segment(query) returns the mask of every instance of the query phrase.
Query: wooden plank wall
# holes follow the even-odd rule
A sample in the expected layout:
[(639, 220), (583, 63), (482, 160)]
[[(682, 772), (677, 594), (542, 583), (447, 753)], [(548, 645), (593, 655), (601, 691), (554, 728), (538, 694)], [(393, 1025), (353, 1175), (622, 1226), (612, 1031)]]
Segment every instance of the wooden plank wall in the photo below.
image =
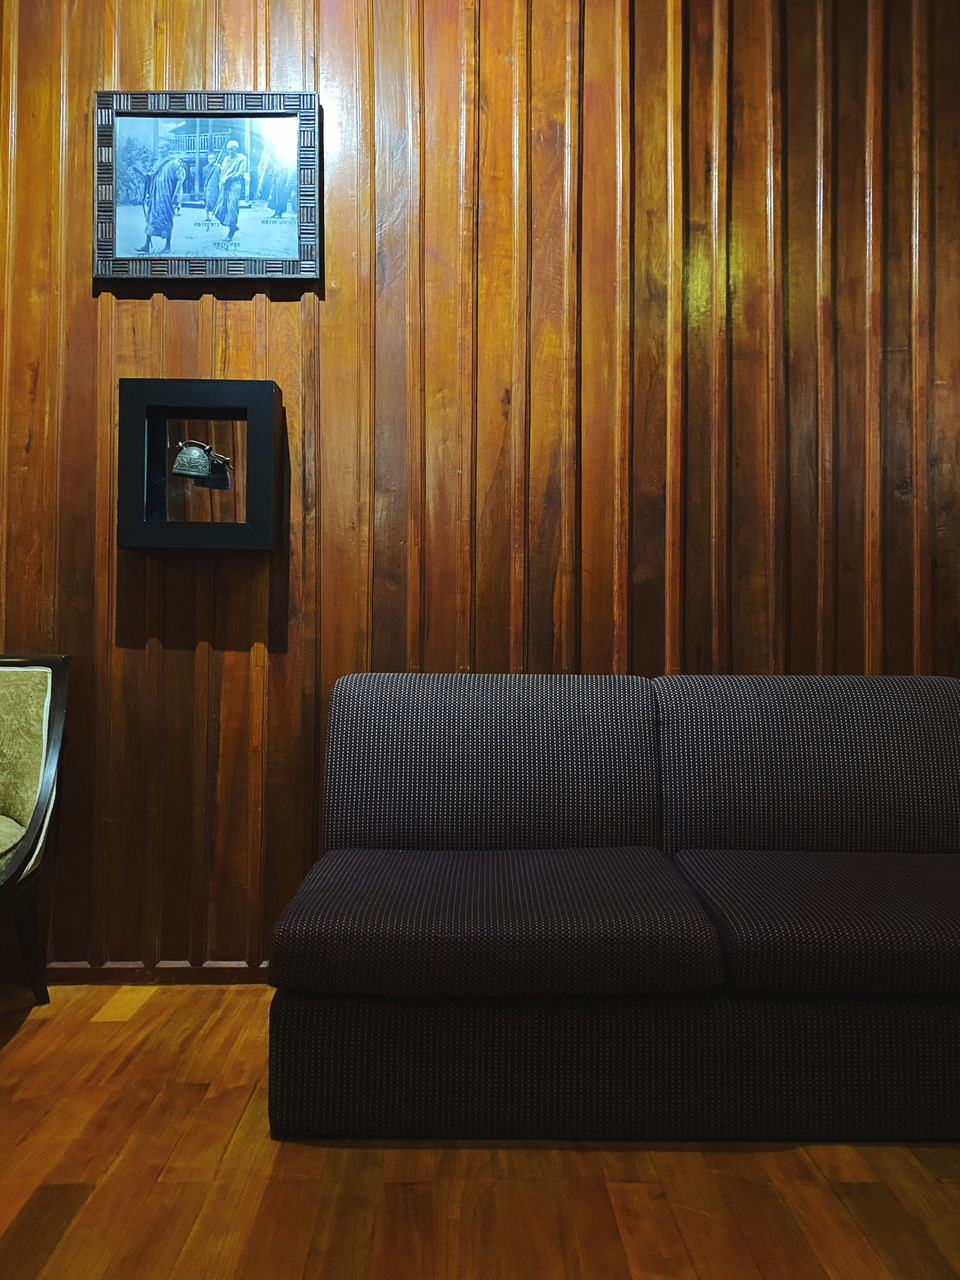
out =
[[(0, 195), (0, 648), (75, 655), (51, 939), (60, 974), (240, 978), (262, 975), (274, 917), (316, 854), (325, 702), (334, 679), (349, 670), (960, 672), (960, 76), (960, 9), (953, 0), (127, 0), (2, 0)], [(165, 293), (91, 288), (92, 96), (96, 88), (316, 88), (324, 105), (325, 279), (321, 292), (235, 286)], [(122, 376), (273, 377), (283, 389), (290, 460), (290, 539), (275, 556), (118, 552), (115, 545), (117, 379)]]

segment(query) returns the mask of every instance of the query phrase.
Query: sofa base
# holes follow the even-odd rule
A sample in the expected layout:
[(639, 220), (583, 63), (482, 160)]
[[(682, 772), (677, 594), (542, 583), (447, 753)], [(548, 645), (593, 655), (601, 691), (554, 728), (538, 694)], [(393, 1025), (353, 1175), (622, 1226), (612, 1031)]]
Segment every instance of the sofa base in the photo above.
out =
[(271, 1004), (269, 1088), (270, 1129), (275, 1138), (529, 1139), (619, 1141), (946, 1141), (960, 1139), (960, 998), (795, 996), (720, 992), (678, 996), (586, 999), (401, 1000), (318, 996), (278, 989)]

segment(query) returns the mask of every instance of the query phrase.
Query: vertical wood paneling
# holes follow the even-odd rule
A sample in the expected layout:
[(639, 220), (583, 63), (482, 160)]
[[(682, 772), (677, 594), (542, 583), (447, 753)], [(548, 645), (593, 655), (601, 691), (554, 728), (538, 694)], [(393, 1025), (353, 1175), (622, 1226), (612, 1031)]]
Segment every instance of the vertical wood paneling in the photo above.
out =
[(667, 198), (666, 221), (667, 276), (666, 317), (666, 427), (665, 580), (666, 594), (665, 617), (665, 671), (672, 674), (682, 669), (683, 635), (683, 580), (682, 565), (684, 460), (683, 371), (683, 182), (682, 91), (683, 37), (681, 0), (671, 0), (667, 7), (666, 56), (666, 192)]
[(408, 260), (408, 192), (416, 187), (409, 144), (408, 104), (416, 88), (411, 84), (406, 6), (393, 0), (373, 0), (373, 72), (374, 134), (373, 199), (376, 240), (374, 335), (374, 510), (371, 663), (376, 669), (403, 670), (407, 665), (408, 544), (410, 496), (408, 459), (411, 442), (411, 426), (407, 418), (408, 323), (407, 282), (417, 265)]
[(931, 669), (931, 599), (929, 470), (931, 261), (929, 23), (929, 0), (914, 0), (912, 11), (911, 76), (911, 154), (912, 158), (911, 217), (911, 417), (913, 448), (913, 609), (913, 670), (926, 675)]
[[(479, 0), (460, 0), (459, 81), (454, 101), (459, 103), (457, 231), (457, 417), (456, 620), (456, 669), (473, 669), (476, 662), (476, 532), (478, 444), (478, 417), (479, 179), (480, 153), (480, 17)], [(440, 601), (440, 607), (448, 607), (447, 601)]]
[[(0, 5), (0, 106), (12, 123), (8, 145), (0, 153), (0, 208), (4, 216), (2, 235), (3, 256), (0, 262), (0, 290), (0, 377), (5, 388), (8, 384), (12, 357), (11, 293), (13, 281), (13, 240), (16, 192), (16, 171), (15, 124), (17, 117), (17, 69), (19, 38), (19, 13), (7, 6)], [(10, 405), (5, 395), (0, 408), (0, 493), (9, 490), (10, 463), (8, 455)], [(9, 962), (14, 954), (14, 940), (0, 938), (0, 963)], [(0, 637), (6, 638), (6, 591), (4, 582), (0, 591)], [(7, 565), (7, 523), (4, 519), (0, 524), (0, 563)]]
[(338, 6), (321, 5), (318, 12), (319, 90), (324, 107), (324, 240), (326, 277), (319, 329), (320, 616), (325, 620), (321, 638), (320, 706), (324, 707), (331, 687), (338, 675), (365, 667), (368, 663), (370, 551), (372, 390), (371, 367), (372, 276), (373, 264), (369, 168), (371, 145), (369, 22), (365, 0), (346, 0)]
[(409, 86), (406, 108), (410, 179), (407, 192), (406, 299), (407, 333), (406, 406), (408, 449), (407, 465), (408, 485), (406, 632), (406, 665), (409, 670), (420, 670), (423, 664), (423, 629), (425, 462), (424, 230), (423, 211), (425, 158), (422, 145), (423, 92), (423, 14), (421, 0), (408, 0), (406, 11), (407, 82)]
[[(162, 965), (182, 966), (192, 954), (192, 912), (183, 909), (184, 887), (192, 885), (195, 864), (205, 862), (203, 837), (196, 837), (195, 777), (205, 776), (206, 759), (196, 751), (195, 717), (199, 708), (206, 720), (206, 669), (198, 659), (204, 619), (198, 615), (196, 583), (208, 582), (213, 566), (211, 557), (178, 556), (166, 559), (162, 566), (161, 632), (162, 650), (158, 692), (160, 785), (161, 799), (156, 826), (159, 838), (157, 960)], [(204, 0), (166, 0), (162, 84), (201, 83), (204, 60), (204, 46), (194, 38), (194, 32), (203, 30)], [(208, 377), (211, 371), (204, 367), (201, 340), (201, 310), (191, 298), (167, 298), (163, 316), (164, 371), (169, 378)], [(188, 209), (179, 216), (191, 216)]]
[[(7, 182), (15, 205), (7, 239), (10, 260), (5, 302), (10, 323), (7, 331), (4, 394), (10, 407), (4, 422), (6, 544), (2, 572), (4, 640), (7, 651), (23, 651), (29, 637), (36, 637), (44, 647), (52, 643), (45, 595), (53, 589), (48, 568), (50, 521), (50, 476), (56, 476), (55, 453), (56, 433), (50, 430), (50, 390), (57, 385), (56, 351), (50, 351), (59, 330), (60, 293), (43, 282), (57, 279), (61, 239), (53, 227), (58, 200), (57, 164), (38, 165), (30, 147), (18, 147), (11, 159)], [(11, 34), (18, 68), (35, 65), (38, 75), (18, 75), (11, 91), (18, 94), (14, 112), (18, 127), (40, 147), (58, 154), (59, 94), (47, 91), (47, 83), (59, 84), (59, 20), (51, 0), (40, 0), (39, 4), (19, 8), (18, 30)]]
[(882, 424), (884, 299), (883, 294), (883, 247), (884, 225), (883, 202), (883, 0), (867, 0), (867, 20), (865, 130), (865, 343), (865, 410), (864, 581), (865, 613), (864, 664), (867, 672), (876, 673), (883, 669), (881, 542), (883, 526), (882, 495), (884, 461)]
[(960, 483), (960, 344), (957, 340), (955, 318), (960, 308), (960, 78), (956, 73), (955, 51), (960, 45), (960, 8), (946, 0), (934, 0), (929, 31), (932, 81), (930, 99), (932, 182), (932, 277), (936, 283), (933, 293), (932, 312), (930, 424), (930, 471), (933, 671), (939, 674), (960, 675), (960, 527), (956, 518), (958, 487)]
[(835, 255), (834, 323), (836, 331), (837, 409), (836, 434), (836, 538), (837, 570), (835, 610), (837, 634), (836, 665), (842, 674), (865, 671), (865, 499), (866, 317), (865, 171), (866, 23), (866, 0), (836, 5), (836, 126)]
[[(267, 728), (262, 819), (263, 843), (259, 957), (269, 956), (272, 922), (301, 879), (307, 864), (306, 851), (315, 845), (317, 837), (315, 795), (316, 782), (315, 721), (317, 654), (316, 582), (316, 366), (310, 357), (317, 344), (317, 299), (309, 293), (302, 299), (273, 300), (268, 310), (266, 373), (282, 388), (285, 407), (285, 435), (282, 464), (288, 511), (278, 556), (271, 557), (266, 711)], [(302, 0), (274, 0), (269, 8), (268, 88), (315, 88), (314, 68), (305, 69), (306, 51), (312, 48), (313, 7)]]
[(61, 9), (61, 143), (60, 206), (64, 213), (61, 263), (62, 325), (58, 355), (59, 417), (55, 424), (59, 440), (58, 566), (56, 650), (75, 654), (71, 675), (70, 767), (64, 771), (59, 790), (62, 828), (70, 832), (70, 853), (58, 862), (52, 918), (51, 952), (55, 956), (84, 956), (91, 933), (91, 893), (96, 844), (94, 837), (95, 751), (73, 748), (73, 743), (94, 744), (97, 740), (95, 655), (97, 640), (96, 519), (91, 517), (90, 495), (97, 493), (98, 391), (95, 369), (101, 356), (97, 343), (97, 308), (86, 277), (89, 266), (87, 216), (93, 198), (90, 156), (93, 144), (92, 119), (88, 107), (90, 88), (102, 70), (104, 36), (102, 11), (85, 13), (77, 7)]
[(786, 663), (787, 618), (785, 561), (787, 553), (786, 460), (789, 423), (784, 386), (782, 196), (783, 151), (781, 109), (781, 60), (780, 7), (777, 0), (769, 0), (764, 10), (766, 170), (765, 179), (766, 218), (766, 419), (767, 455), (765, 459), (768, 551), (767, 652), (766, 669), (783, 673)]
[[(683, 297), (671, 306), (672, 353), (669, 362), (679, 387), (670, 397), (671, 442), (667, 447), (675, 489), (668, 490), (668, 542), (683, 565), (670, 561), (674, 592), (682, 590), (682, 599), (673, 598), (670, 626), (671, 669), (691, 671), (721, 670), (725, 664), (726, 537), (726, 492), (728, 418), (726, 400), (726, 110), (727, 8), (725, 0), (694, 0), (688, 5), (686, 126), (685, 209), (672, 238), (680, 254), (670, 253), (683, 281)], [(681, 103), (682, 81), (678, 78), (671, 99)], [(682, 71), (679, 62), (674, 68), (675, 79)], [(678, 644), (682, 617), (682, 654)], [(677, 333), (678, 318), (684, 327)]]
[(581, 249), (581, 492), (582, 664), (585, 671), (624, 670), (627, 656), (626, 546), (627, 520), (625, 481), (629, 444), (629, 411), (630, 294), (624, 250), (629, 243), (630, 153), (625, 79), (629, 65), (629, 18), (625, 1), (585, 9), (583, 32), (583, 175)]
[(882, 143), (883, 220), (882, 237), (882, 325), (879, 427), (882, 448), (880, 510), (881, 524), (875, 555), (880, 582), (879, 641), (884, 671), (900, 674), (913, 670), (913, 489), (914, 477), (911, 356), (912, 240), (912, 94), (911, 17), (909, 5), (885, 4), (883, 16)]
[(634, 6), (633, 98), (634, 143), (634, 257), (633, 261), (634, 343), (631, 499), (632, 513), (631, 670), (649, 676), (664, 671), (666, 638), (665, 514), (667, 457), (666, 434), (666, 351), (668, 276), (667, 231), (667, 196), (662, 163), (668, 127), (667, 100), (667, 12), (660, 0), (644, 0)]
[[(836, 670), (837, 635), (836, 602), (837, 567), (835, 490), (836, 428), (836, 349), (834, 319), (834, 100), (834, 0), (818, 0), (816, 14), (816, 233), (815, 270), (817, 295), (816, 335), (817, 506), (815, 515), (817, 528), (817, 632), (816, 671), (830, 673)], [(792, 597), (793, 613), (798, 612), (798, 597)]]
[(430, 251), (424, 253), (423, 278), (424, 386), (423, 531), (423, 664), (427, 670), (454, 670), (458, 666), (460, 541), (459, 505), (463, 482), (460, 474), (461, 444), (461, 416), (459, 314), (461, 127), (465, 112), (452, 106), (461, 96), (461, 7), (434, 0), (424, 0), (423, 71), (424, 96), (423, 143), (425, 156), (448, 156), (447, 164), (425, 164), (423, 172), (423, 238)]
[(711, 102), (713, 171), (711, 190), (711, 270), (712, 352), (711, 511), (712, 557), (711, 564), (712, 642), (713, 670), (726, 672), (729, 662), (729, 520), (730, 424), (728, 375), (730, 356), (727, 313), (728, 290), (728, 157), (729, 11), (728, 0), (713, 0), (713, 89)]
[[(153, 749), (141, 755), (137, 769), (127, 776), (119, 769), (108, 769), (107, 805), (110, 816), (102, 849), (104, 876), (104, 944), (106, 960), (136, 968), (154, 959), (157, 855), (158, 758)], [(112, 520), (107, 554), (116, 561), (105, 619), (112, 648), (106, 695), (108, 709), (107, 736), (115, 759), (123, 760), (142, 752), (141, 742), (155, 743), (158, 735), (158, 702), (156, 652), (158, 597), (162, 567), (157, 556), (113, 550), (115, 537)], [(115, 380), (121, 377), (147, 377), (153, 369), (163, 369), (162, 297), (118, 297), (114, 326), (114, 355), (109, 417), (111, 487), (115, 493), (116, 411)], [(117, 0), (114, 74), (121, 83), (134, 76), (151, 89), (162, 83), (163, 68), (155, 61), (158, 50), (152, 34), (156, 15), (154, 0)]]
[(770, 375), (771, 369), (769, 299), (771, 263), (768, 218), (769, 175), (768, 170), (769, 0), (742, 0), (734, 6), (730, 51), (732, 80), (733, 135), (730, 162), (731, 227), (729, 244), (731, 360), (732, 450), (730, 523), (731, 543), (731, 663), (735, 670), (766, 670), (771, 656), (773, 547), (771, 543), (771, 500)]
[(529, 321), (530, 373), (526, 581), (527, 589), (527, 666), (532, 671), (568, 671), (575, 668), (577, 622), (575, 557), (577, 388), (576, 371), (577, 317), (578, 310), (576, 269), (578, 219), (580, 15), (579, 0), (533, 0), (529, 49), (530, 69), (530, 317)]
[[(246, 979), (263, 975), (274, 919), (319, 848), (324, 708), (335, 678), (357, 668), (591, 671), (960, 671), (960, 540), (954, 518), (960, 481), (960, 347), (955, 320), (960, 262), (960, 19), (949, 0), (782, 3), (778, 0), (403, 0), (76, 0), (68, 6), (5, 0), (0, 5), (0, 106), (9, 127), (0, 156), (0, 559), (0, 632), (6, 649), (61, 648), (74, 654), (60, 872), (53, 896), (52, 952), (67, 974), (96, 971)], [(324, 279), (320, 287), (90, 288), (91, 90), (141, 87), (317, 88), (324, 108)], [(284, 537), (271, 556), (118, 552), (115, 543), (117, 378), (146, 376), (275, 378), (285, 404)]]
[[(12, 301), (17, 187), (15, 180), (19, 120), (17, 94), (19, 87), (19, 9), (6, 3), (0, 14), (0, 107), (9, 126), (6, 144), (0, 151), (0, 195), (3, 220), (2, 305), (0, 316), (0, 373), (3, 388), (8, 387), (13, 356), (12, 347)], [(10, 399), (5, 393), (0, 402), (0, 484), (5, 495), (10, 486), (8, 456), (9, 422), (12, 407)], [(7, 558), (8, 520), (0, 520), (0, 556), (5, 566)], [(6, 646), (6, 591), (0, 593), (0, 633)]]
[(512, 155), (511, 176), (513, 196), (512, 263), (513, 289), (511, 431), (511, 532), (510, 589), (510, 671), (524, 671), (527, 659), (527, 527), (529, 447), (530, 349), (529, 324), (530, 288), (530, 183), (529, 160), (531, 119), (529, 56), (531, 0), (516, 0), (513, 12), (513, 99), (515, 107), (511, 131)]
[[(819, 153), (818, 149), (819, 97), (817, 23), (809, 21), (806, 13), (795, 6), (786, 6), (784, 33), (785, 53), (784, 118), (787, 122), (785, 151), (784, 222), (786, 230), (785, 317), (789, 431), (788, 500), (789, 533), (788, 588), (791, 600), (817, 598), (818, 560), (818, 345), (818, 272), (809, 270), (817, 255)], [(816, 610), (793, 610), (789, 613), (788, 664), (791, 671), (808, 672), (817, 670), (818, 616)]]
[(475, 666), (482, 671), (510, 670), (513, 578), (515, 435), (524, 425), (525, 384), (516, 385), (514, 347), (517, 297), (526, 298), (526, 280), (517, 279), (524, 248), (526, 190), (519, 191), (515, 179), (515, 130), (526, 132), (525, 83), (516, 72), (525, 65), (525, 0), (514, 0), (514, 4), (480, 5), (478, 32), (480, 56), (477, 74), (479, 101), (479, 137), (477, 211), (475, 566)]

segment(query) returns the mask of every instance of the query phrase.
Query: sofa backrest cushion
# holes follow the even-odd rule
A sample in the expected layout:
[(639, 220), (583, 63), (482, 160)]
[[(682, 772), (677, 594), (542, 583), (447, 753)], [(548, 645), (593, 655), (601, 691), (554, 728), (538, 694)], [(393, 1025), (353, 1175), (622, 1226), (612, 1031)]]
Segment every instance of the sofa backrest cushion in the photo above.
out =
[(324, 811), (324, 847), (458, 849), (585, 847), (661, 844), (655, 714), (650, 681), (638, 677), (478, 674), (365, 673), (342, 677), (332, 690), (327, 732)]
[(655, 680), (664, 786), (663, 806), (664, 846), (670, 852), (685, 848), (948, 853), (960, 848), (960, 680), (930, 677), (804, 676), (687, 676), (662, 677)]

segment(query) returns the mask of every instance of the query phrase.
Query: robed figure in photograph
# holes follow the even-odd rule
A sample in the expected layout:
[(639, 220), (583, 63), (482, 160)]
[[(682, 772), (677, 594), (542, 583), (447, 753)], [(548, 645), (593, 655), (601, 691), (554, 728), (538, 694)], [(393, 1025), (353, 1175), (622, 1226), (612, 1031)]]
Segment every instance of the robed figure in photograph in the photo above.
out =
[(214, 213), (216, 218), (228, 229), (228, 239), (233, 239), (237, 231), (240, 203), (247, 171), (247, 158), (241, 150), (236, 140), (231, 140), (227, 146), (220, 173), (220, 193)]
[(211, 222), (219, 199), (221, 176), (221, 166), (215, 154), (208, 153), (207, 162), (203, 171), (203, 187), (204, 205), (207, 222)]
[(144, 180), (145, 243), (137, 252), (148, 254), (152, 252), (152, 238), (163, 236), (165, 243), (161, 253), (170, 252), (174, 218), (180, 211), (185, 173), (185, 168), (173, 149), (173, 143), (168, 139), (161, 139), (158, 144), (158, 161), (150, 173), (139, 170)]

